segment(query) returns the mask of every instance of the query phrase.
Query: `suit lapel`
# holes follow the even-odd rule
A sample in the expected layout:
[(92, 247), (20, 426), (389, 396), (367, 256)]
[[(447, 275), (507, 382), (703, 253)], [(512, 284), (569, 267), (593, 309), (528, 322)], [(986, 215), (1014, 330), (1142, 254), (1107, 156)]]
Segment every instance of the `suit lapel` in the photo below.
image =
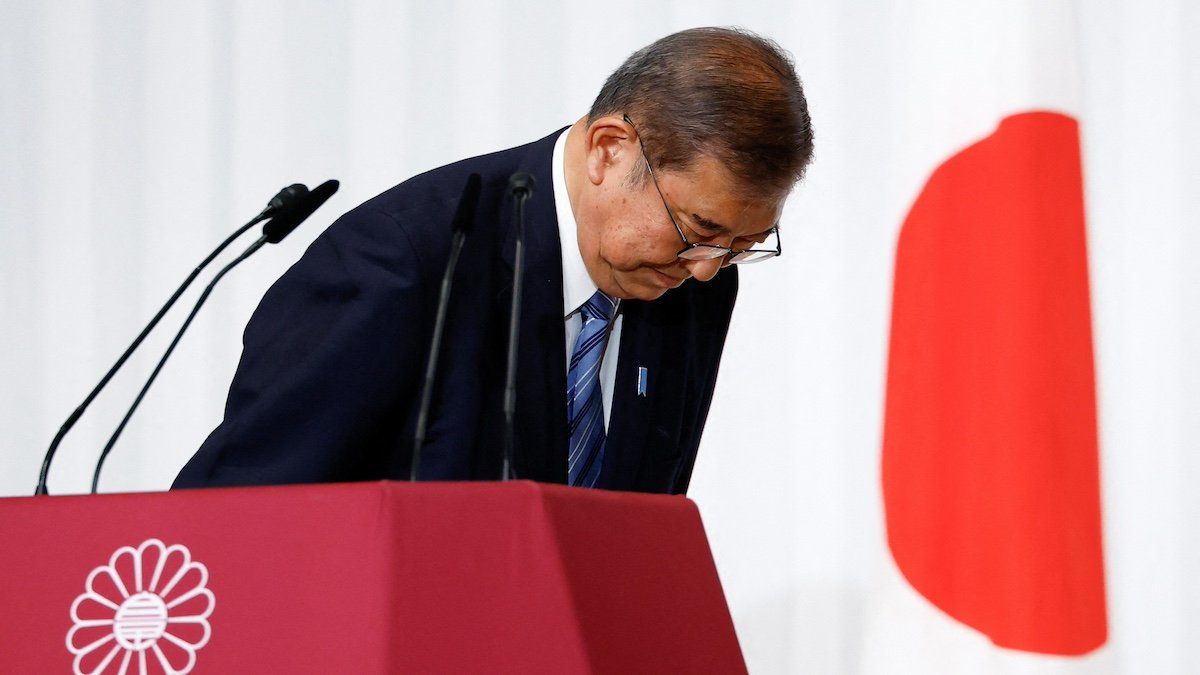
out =
[[(622, 303), (623, 318), (609, 427), (600, 484), (613, 490), (632, 490), (636, 488), (638, 475), (643, 464), (661, 458), (669, 459), (676, 453), (684, 382), (681, 358), (683, 350), (669, 348), (674, 334), (663, 307), (670, 302), (664, 298), (652, 303), (630, 301)], [(639, 395), (639, 368), (646, 368), (645, 396)]]

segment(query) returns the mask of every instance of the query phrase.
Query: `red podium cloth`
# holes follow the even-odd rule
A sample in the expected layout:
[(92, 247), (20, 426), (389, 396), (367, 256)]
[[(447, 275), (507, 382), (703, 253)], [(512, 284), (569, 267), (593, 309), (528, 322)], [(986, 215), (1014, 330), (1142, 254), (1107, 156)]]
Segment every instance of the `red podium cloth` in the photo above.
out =
[(0, 672), (188, 672), (252, 673), (519, 672), (745, 672), (745, 667), (696, 507), (686, 498), (597, 491), (519, 481), (510, 483), (379, 483), (199, 490), (166, 493), (0, 499)]

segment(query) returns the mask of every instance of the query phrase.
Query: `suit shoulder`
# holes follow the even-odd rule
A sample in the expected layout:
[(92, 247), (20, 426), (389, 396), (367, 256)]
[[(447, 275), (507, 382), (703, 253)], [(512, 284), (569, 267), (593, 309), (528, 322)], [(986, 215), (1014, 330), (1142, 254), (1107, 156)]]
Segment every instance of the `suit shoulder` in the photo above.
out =
[(341, 216), (329, 227), (322, 237), (338, 241), (348, 239), (374, 241), (381, 255), (398, 247), (412, 251), (439, 251), (448, 245), (451, 233), (451, 221), (466, 180), (472, 172), (497, 174), (508, 161), (504, 155), (512, 153), (512, 149), (460, 161), (419, 174), (358, 205)]
[[(431, 228), (437, 232), (448, 233), (450, 222), (469, 175), (473, 173), (480, 174), (483, 184), (482, 200), (486, 203), (497, 199), (506, 190), (509, 177), (517, 170), (522, 161), (535, 146), (545, 143), (550, 136), (527, 144), (464, 159), (420, 173), (368, 200), (354, 210), (364, 209), (386, 215), (410, 229)], [(551, 135), (556, 136), (561, 130)]]

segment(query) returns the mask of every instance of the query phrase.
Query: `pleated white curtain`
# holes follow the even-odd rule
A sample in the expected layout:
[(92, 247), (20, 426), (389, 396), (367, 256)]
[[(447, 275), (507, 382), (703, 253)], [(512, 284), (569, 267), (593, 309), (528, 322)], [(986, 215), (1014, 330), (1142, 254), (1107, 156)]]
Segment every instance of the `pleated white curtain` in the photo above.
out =
[[(534, 140), (582, 116), (605, 76), (633, 50), (675, 30), (698, 25), (739, 25), (770, 35), (794, 54), (808, 94), (817, 135), (817, 160), (785, 213), (786, 255), (747, 270), (691, 494), (700, 505), (751, 672), (879, 672), (864, 660), (881, 562), (887, 560), (879, 491), (880, 433), (895, 232), (933, 161), (900, 152), (922, 108), (897, 60), (913, 51), (912, 23), (985, 21), (960, 3), (907, 0), (856, 2), (406, 2), (402, 1), (7, 2), (0, 6), (0, 463), (0, 495), (31, 494), (42, 453), (61, 422), (181, 279), (208, 251), (285, 184), (339, 178), (344, 189), (282, 245), (261, 251), (218, 288), (122, 438), (107, 466), (101, 491), (162, 490), (219, 419), (245, 322), (266, 288), (334, 217), (412, 174), (457, 159)], [(996, 657), (994, 672), (1185, 673), (1200, 671), (1200, 489), (1200, 362), (1191, 348), (1200, 342), (1200, 233), (1200, 133), (1194, 119), (1200, 108), (1200, 8), (1186, 0), (1079, 2), (1069, 18), (1077, 46), (1097, 363), (1110, 638), (1090, 657), (1037, 662)], [(101, 397), (62, 447), (49, 486), (55, 494), (87, 491), (92, 462), (194, 297), (192, 293)], [(949, 40), (923, 48), (933, 72), (971, 47)], [(1002, 4), (1037, 22), (1037, 1)]]

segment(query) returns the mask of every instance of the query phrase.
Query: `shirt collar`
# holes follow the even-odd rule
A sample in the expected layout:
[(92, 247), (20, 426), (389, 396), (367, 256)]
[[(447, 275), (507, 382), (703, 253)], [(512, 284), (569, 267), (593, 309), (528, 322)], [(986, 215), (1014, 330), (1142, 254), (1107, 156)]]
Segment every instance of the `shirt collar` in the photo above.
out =
[(598, 289), (588, 273), (579, 248), (577, 226), (567, 190), (565, 172), (565, 147), (570, 128), (560, 134), (555, 144), (552, 158), (553, 194), (558, 224), (562, 259), (563, 283), (564, 319), (576, 312)]

